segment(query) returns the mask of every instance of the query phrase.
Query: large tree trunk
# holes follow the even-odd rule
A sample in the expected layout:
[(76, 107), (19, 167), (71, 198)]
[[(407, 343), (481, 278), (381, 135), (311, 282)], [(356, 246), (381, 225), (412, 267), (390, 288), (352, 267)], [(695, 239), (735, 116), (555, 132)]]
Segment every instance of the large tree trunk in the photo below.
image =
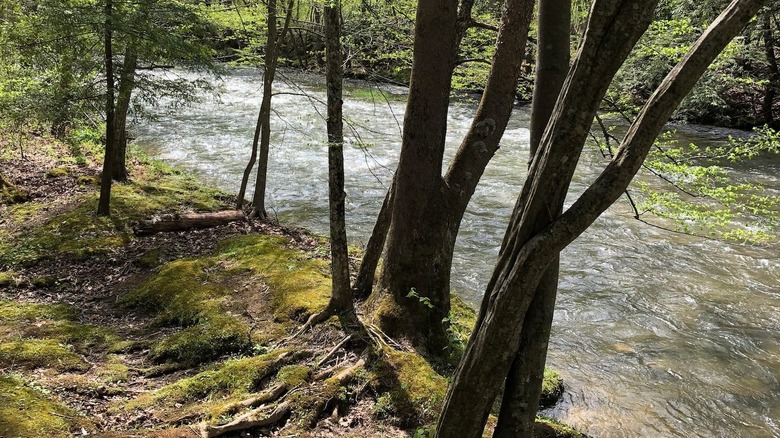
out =
[(114, 86), (113, 57), (112, 47), (113, 27), (113, 0), (106, 0), (104, 8), (105, 19), (104, 26), (104, 58), (106, 79), (106, 95), (105, 99), (106, 121), (106, 144), (101, 181), (101, 187), (97, 213), (100, 216), (106, 216), (110, 215), (110, 202), (112, 178), (112, 165), (116, 148), (115, 131), (114, 125), (115, 121), (114, 112)]
[[(441, 175), (452, 74), (457, 53), (456, 34), (457, 0), (421, 0), (418, 4), (415, 32), (413, 68), (404, 123), (402, 146), (395, 184), (394, 197), (385, 263), (379, 282), (385, 295), (381, 298), (392, 302), (380, 304), (379, 322), (391, 336), (403, 337), (420, 349), (438, 351), (446, 344), (446, 333), (441, 321), (449, 311), (449, 276), (452, 254), (450, 242), (455, 224), (451, 219), (452, 207), (441, 194), (447, 190)], [(409, 294), (413, 291), (420, 297), (427, 297), (430, 301), (428, 306)]]
[(380, 279), (380, 290), (385, 292), (377, 312), (383, 328), (393, 335), (405, 338), (419, 349), (434, 355), (441, 354), (446, 344), (446, 328), (442, 322), (450, 310), (449, 283), (454, 244), (462, 217), (485, 167), (497, 150), (511, 113), (533, 7), (533, 0), (509, 0), (504, 7), (491, 73), (473, 123), (462, 143), (445, 176), (441, 177), (449, 89), (459, 33), (454, 3), (439, 0), (419, 2), (415, 39), (415, 53), (411, 88), (405, 121), (402, 150), (397, 173), (385, 264)]
[[(626, 135), (616, 155), (598, 178), (563, 215), (557, 216), (555, 207), (565, 195), (599, 101), (615, 72), (650, 21), (656, 1), (596, 0), (593, 5), (585, 37), (556, 108), (515, 209), (496, 268), (491, 279), (475, 330), (449, 389), (437, 431), (438, 436), (480, 437), (493, 399), (497, 393), (520, 344), (520, 331), (539, 282), (560, 252), (590, 226), (597, 217), (619, 198), (640, 167), (665, 122), (722, 49), (744, 26), (766, 0), (735, 0), (702, 36), (645, 105)], [(546, 216), (549, 225), (539, 227)], [(603, 57), (603, 50), (611, 53), (607, 59)]]
[[(541, 392), (558, 282), (559, 260), (556, 256), (540, 281), (524, 321), (517, 355), (510, 369), (505, 385), (499, 418), (494, 434), (498, 438), (508, 438), (532, 435)], [(551, 116), (569, 69), (570, 53), (571, 0), (539, 0), (538, 51), (531, 118), (529, 163), (533, 160)]]
[(126, 49), (122, 68), (119, 79), (119, 87), (116, 105), (115, 116), (115, 127), (116, 149), (113, 163), (112, 176), (115, 181), (126, 181), (128, 178), (126, 163), (127, 143), (127, 117), (135, 82), (135, 74), (137, 66), (137, 54), (133, 46), (132, 40)]

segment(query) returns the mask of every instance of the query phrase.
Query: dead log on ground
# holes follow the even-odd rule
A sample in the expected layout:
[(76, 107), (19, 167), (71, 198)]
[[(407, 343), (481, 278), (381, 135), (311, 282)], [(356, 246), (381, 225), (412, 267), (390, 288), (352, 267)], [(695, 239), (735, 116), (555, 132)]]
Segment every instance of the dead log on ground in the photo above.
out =
[(148, 220), (140, 221), (134, 228), (135, 235), (149, 235), (161, 232), (184, 231), (199, 228), (210, 228), (226, 224), (235, 221), (246, 220), (245, 212), (238, 210), (219, 211), (221, 212), (199, 213), (169, 214), (154, 216)]

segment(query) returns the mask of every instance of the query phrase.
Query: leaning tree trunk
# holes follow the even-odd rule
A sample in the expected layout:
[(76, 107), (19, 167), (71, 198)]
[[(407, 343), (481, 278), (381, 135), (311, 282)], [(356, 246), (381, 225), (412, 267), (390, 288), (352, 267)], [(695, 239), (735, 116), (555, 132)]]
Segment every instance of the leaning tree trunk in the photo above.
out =
[(114, 130), (115, 128), (116, 147), (113, 164), (112, 174), (112, 178), (117, 181), (126, 181), (128, 178), (126, 163), (127, 145), (127, 117), (135, 82), (135, 76), (137, 65), (137, 54), (130, 42), (125, 52), (124, 60), (119, 79), (119, 87), (116, 105)]
[[(556, 256), (540, 281), (524, 321), (520, 339), (519, 352), (512, 365), (506, 380), (499, 418), (494, 434), (498, 438), (509, 438), (532, 435), (542, 388), (542, 384), (558, 283), (559, 260)], [(569, 69), (570, 53), (571, 0), (540, 0), (538, 10), (538, 52), (531, 115), (529, 165), (538, 150), (544, 130), (547, 126)]]
[(381, 206), (375, 223), (363, 254), (356, 278), (352, 286), (353, 293), (353, 297), (359, 299), (365, 299), (372, 293), (376, 270), (384, 248), (388, 231), (390, 227), (395, 176), (387, 192)]
[(519, 76), (533, 7), (533, 0), (508, 0), (504, 8), (491, 72), (473, 123), (444, 177), (441, 173), (450, 79), (460, 32), (454, 3), (440, 1), (419, 2), (415, 38), (415, 52), (411, 87), (404, 127), (403, 145), (396, 177), (390, 229), (384, 266), (379, 282), (381, 295), (377, 313), (384, 329), (392, 335), (405, 338), (419, 349), (434, 355), (443, 354), (447, 341), (443, 319), (447, 317), (450, 309), (449, 284), (454, 244), (462, 217), (485, 167), (497, 150), (512, 111), (517, 80)]
[[(599, 101), (615, 72), (648, 24), (656, 1), (596, 0), (593, 4), (585, 38), (558, 102), (516, 206), (497, 265), (490, 282), (475, 330), (449, 389), (437, 430), (438, 436), (480, 437), (492, 402), (516, 355), (524, 319), (540, 280), (559, 253), (583, 232), (613, 203), (619, 198), (643, 163), (655, 139), (672, 113), (725, 46), (740, 31), (766, 0), (735, 0), (703, 34), (684, 58), (669, 74), (643, 108), (624, 138), (618, 151), (603, 172), (569, 209), (558, 217), (550, 213), (549, 203), (559, 204), (565, 196)], [(546, 216), (549, 223), (544, 227), (537, 226)], [(602, 56), (605, 50), (611, 53), (609, 59)]]
[(101, 187), (97, 213), (100, 216), (106, 216), (110, 215), (110, 202), (112, 178), (112, 165), (116, 148), (115, 131), (114, 125), (115, 121), (114, 112), (114, 86), (113, 57), (112, 48), (113, 4), (113, 0), (106, 0), (104, 8), (104, 27), (104, 59), (106, 79), (106, 94), (105, 99), (106, 121), (106, 144), (101, 181)]

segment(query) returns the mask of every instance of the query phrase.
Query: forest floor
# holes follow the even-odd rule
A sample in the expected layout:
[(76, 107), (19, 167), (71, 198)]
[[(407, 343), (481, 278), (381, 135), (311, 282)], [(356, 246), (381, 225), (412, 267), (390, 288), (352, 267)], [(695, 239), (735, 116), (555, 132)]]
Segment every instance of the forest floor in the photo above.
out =
[[(3, 188), (0, 199), (0, 437), (102, 436), (107, 437), (295, 436), (328, 437), (426, 437), (442, 403), (451, 364), (429, 364), (424, 358), (381, 336), (372, 342), (347, 333), (335, 317), (299, 336), (291, 337), (311, 315), (325, 307), (330, 291), (327, 240), (303, 230), (252, 220), (238, 221), (213, 228), (135, 236), (132, 225), (152, 215), (230, 209), (235, 199), (159, 162), (134, 154), (130, 164), (130, 181), (113, 185), (111, 218), (96, 217), (100, 148), (88, 141), (66, 144), (33, 133), (14, 140), (0, 134), (0, 172), (16, 189)], [(474, 321), (474, 312), (456, 300), (454, 342), (463, 344)], [(581, 436), (570, 429), (540, 418), (537, 436)], [(560, 380), (552, 371), (544, 382), (548, 404), (561, 392)]]

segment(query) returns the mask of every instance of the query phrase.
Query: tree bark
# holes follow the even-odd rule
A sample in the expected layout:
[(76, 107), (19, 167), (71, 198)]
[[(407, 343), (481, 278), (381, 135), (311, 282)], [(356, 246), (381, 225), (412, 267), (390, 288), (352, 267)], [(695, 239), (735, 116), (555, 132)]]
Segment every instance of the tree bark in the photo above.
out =
[(116, 132), (114, 126), (115, 121), (114, 112), (115, 105), (114, 98), (114, 83), (113, 60), (112, 44), (113, 32), (113, 0), (106, 0), (104, 7), (104, 58), (106, 81), (106, 99), (105, 103), (106, 119), (106, 144), (105, 153), (102, 171), (100, 195), (99, 199), (97, 212), (98, 216), (110, 216), (110, 202), (112, 178), (112, 167), (116, 146), (115, 136)]
[(247, 219), (242, 210), (236, 210), (234, 211), (226, 211), (206, 213), (190, 213), (170, 215), (164, 215), (140, 222), (134, 229), (135, 235), (149, 235), (161, 232), (186, 231), (191, 229), (200, 228), (208, 228), (223, 225), (235, 221)]
[[(506, 380), (498, 422), (493, 437), (508, 438), (520, 436), (532, 436), (541, 393), (558, 283), (559, 261), (557, 256), (552, 262), (540, 281), (525, 317), (520, 336), (520, 344)], [(539, 0), (538, 53), (531, 115), (529, 165), (536, 154), (544, 131), (548, 124), (569, 69), (570, 55), (571, 0)]]
[[(496, 268), (487, 290), (476, 328), (449, 390), (436, 432), (441, 436), (479, 437), (492, 401), (516, 353), (520, 329), (538, 283), (554, 258), (593, 223), (598, 216), (620, 197), (640, 167), (665, 122), (727, 43), (740, 31), (766, 0), (735, 0), (703, 34), (685, 57), (670, 73), (646, 104), (624, 138), (616, 155), (598, 178), (567, 211), (557, 218), (547, 209), (539, 209), (549, 200), (556, 202), (564, 196), (573, 172), (572, 161), (577, 161), (599, 99), (614, 73), (648, 23), (655, 1), (596, 0), (593, 5), (586, 34), (553, 115), (550, 127), (545, 132), (540, 153), (536, 157), (515, 209)], [(540, 229), (535, 225), (547, 214), (550, 224)], [(611, 57), (596, 56), (607, 50)]]
[[(536, 155), (518, 201), (495, 269), (486, 291), (476, 328), (450, 386), (437, 429), (437, 436), (480, 437), (491, 406), (517, 354), (522, 324), (540, 280), (557, 253), (541, 258), (548, 250), (535, 254), (522, 251), (527, 240), (558, 216), (574, 169), (597, 108), (612, 78), (652, 19), (656, 0), (596, 0), (592, 7), (585, 38), (555, 109), (556, 114), (545, 132), (542, 152)], [(505, 294), (510, 294), (513, 299), (503, 299)], [(604, 57), (604, 50), (609, 51), (609, 57)]]
[(115, 114), (115, 127), (116, 149), (113, 163), (112, 176), (115, 181), (126, 181), (128, 178), (126, 163), (127, 141), (127, 133), (126, 129), (128, 112), (135, 83), (135, 74), (137, 66), (137, 54), (133, 46), (133, 42), (130, 41), (124, 55), (124, 60), (120, 74), (119, 85)]
[(359, 267), (357, 276), (352, 286), (353, 293), (353, 297), (357, 299), (365, 299), (372, 293), (376, 270), (384, 248), (387, 234), (390, 226), (395, 176), (393, 182), (388, 190), (384, 199), (371, 234), (368, 241)]
[[(402, 147), (396, 177), (390, 229), (388, 233), (386, 261), (380, 277), (383, 299), (392, 302), (380, 305), (380, 309), (394, 308), (394, 311), (378, 312), (379, 322), (389, 335), (405, 338), (418, 348), (425, 351), (439, 351), (446, 343), (446, 333), (441, 321), (449, 311), (449, 269), (453, 252), (448, 244), (453, 225), (450, 215), (451, 208), (440, 193), (447, 190), (441, 176), (441, 172), (446, 133), (451, 79), (457, 53), (456, 34), (457, 0), (420, 0), (418, 4), (414, 44), (413, 67), (403, 131)], [(411, 291), (430, 300), (430, 307), (409, 296)]]
[(344, 144), (342, 106), (343, 59), (341, 46), (340, 1), (336, 0), (332, 3), (326, 3), (324, 10), (326, 47), (327, 109), (329, 184), (330, 236), (332, 290), (328, 310), (333, 313), (355, 313), (350, 282), (348, 251), (345, 218), (344, 164), (343, 149)]
[(771, 126), (775, 124), (774, 111), (774, 102), (776, 95), (778, 86), (780, 83), (780, 70), (775, 52), (775, 39), (771, 23), (772, 17), (771, 10), (767, 10), (763, 15), (762, 20), (765, 55), (769, 71), (769, 75), (762, 106), (764, 123)]
[[(490, 75), (473, 123), (444, 177), (441, 173), (450, 79), (457, 52), (458, 31), (455, 4), (440, 1), (419, 2), (415, 41), (415, 55), (410, 95), (404, 126), (404, 137), (397, 175), (385, 263), (380, 279), (380, 289), (388, 294), (382, 298), (392, 303), (381, 303), (378, 314), (382, 326), (390, 335), (406, 338), (419, 349), (434, 355), (441, 354), (447, 342), (443, 321), (450, 311), (449, 282), (454, 244), (462, 217), (485, 167), (496, 151), (511, 114), (516, 84), (520, 72), (533, 6), (533, 0), (509, 0), (505, 5)], [(408, 297), (413, 289), (417, 296), (428, 298), (432, 307), (424, 305), (414, 296)]]

